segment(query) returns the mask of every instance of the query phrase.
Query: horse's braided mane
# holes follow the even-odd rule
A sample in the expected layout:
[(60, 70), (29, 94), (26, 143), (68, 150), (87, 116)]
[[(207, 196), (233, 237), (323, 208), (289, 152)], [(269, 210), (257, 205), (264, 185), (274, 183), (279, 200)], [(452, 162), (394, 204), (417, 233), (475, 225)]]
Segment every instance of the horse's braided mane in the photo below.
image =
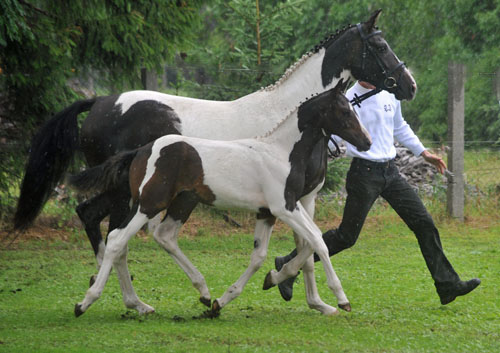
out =
[(271, 91), (278, 87), (292, 75), (300, 66), (306, 62), (308, 58), (317, 53), (323, 48), (327, 48), (329, 46), (334, 42), (343, 34), (348, 30), (355, 26), (355, 25), (348, 24), (348, 25), (341, 29), (336, 30), (335, 32), (331, 34), (326, 36), (319, 44), (315, 46), (305, 54), (298, 60), (288, 68), (282, 76), (276, 82), (265, 87), (261, 88), (261, 91)]
[[(261, 89), (261, 91), (271, 91), (277, 87), (281, 84), (287, 79), (310, 57), (316, 53), (323, 48), (327, 48), (329, 46), (343, 34), (348, 30), (355, 26), (350, 24), (342, 28), (337, 30), (333, 33), (325, 37), (319, 44), (314, 47), (301, 57), (298, 61), (293, 64), (288, 68), (280, 79), (273, 84)], [(298, 106), (291, 110), (289, 114), (288, 114), (270, 130), (263, 135), (257, 136), (253, 138), (264, 138), (269, 136), (275, 132), (291, 115), (295, 113), (304, 102), (300, 102), (299, 106)], [(310, 98), (320, 95), (318, 93)], [(309, 97), (304, 100), (308, 101)]]
[(262, 135), (255, 137), (256, 139), (269, 137), (271, 135), (286, 121), (296, 112), (298, 111), (299, 107), (296, 107), (293, 109), (280, 121), (271, 129), (263, 135)]
[(304, 102), (299, 102), (299, 106), (298, 106), (293, 109), (280, 121), (270, 130), (263, 135), (261, 135), (254, 138), (265, 138), (271, 135), (286, 121), (295, 113), (299, 110), (299, 108), (307, 103), (308, 104), (312, 98), (316, 97), (327, 92), (323, 92), (321, 93), (317, 93), (313, 95), (310, 96), (312, 97), (306, 97)]

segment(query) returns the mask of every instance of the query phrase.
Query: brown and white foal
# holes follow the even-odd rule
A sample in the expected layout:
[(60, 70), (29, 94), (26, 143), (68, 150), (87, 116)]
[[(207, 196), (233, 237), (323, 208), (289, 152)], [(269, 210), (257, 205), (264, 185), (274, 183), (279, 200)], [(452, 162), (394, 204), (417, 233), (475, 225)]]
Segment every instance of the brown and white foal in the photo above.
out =
[[(302, 267), (304, 274), (308, 305), (326, 315), (339, 313), (336, 308), (324, 303), (318, 295), (313, 270), (312, 253), (317, 253), (323, 264), (329, 287), (336, 296), (340, 307), (350, 311), (350, 305), (331, 263), (320, 229), (316, 226), (303, 203), (303, 196), (306, 165), (314, 147), (321, 140), (327, 141), (329, 136), (334, 133), (362, 150), (367, 150), (371, 144), (370, 138), (343, 92), (348, 84), (341, 80), (334, 88), (310, 99), (294, 110), (272, 130), (264, 136), (232, 141), (215, 141), (176, 135), (166, 135), (141, 148), (115, 156), (103, 164), (74, 176), (70, 181), (75, 187), (85, 190), (105, 190), (121, 182), (129, 182), (133, 207), (124, 223), (109, 234), (103, 262), (94, 284), (89, 288), (83, 301), (75, 305), (75, 315), (80, 317), (101, 294), (113, 265), (117, 273), (126, 306), (142, 313), (154, 312), (153, 308), (140, 300), (133, 289), (126, 261), (128, 241), (145, 223), (163, 210), (167, 210), (167, 214), (153, 236), (185, 271), (201, 294), (200, 300), (210, 307), (211, 299), (204, 278), (177, 247), (177, 234), (198, 202), (222, 208), (237, 208), (256, 212), (261, 216), (256, 225), (253, 251), (248, 269), (223, 295), (211, 304), (214, 314), (239, 295), (250, 278), (261, 266), (266, 256), (270, 236), (276, 217), (291, 226), (297, 235), (298, 255), (278, 272), (270, 271), (263, 286), (266, 289), (296, 274)], [(310, 194), (315, 195), (322, 183)]]

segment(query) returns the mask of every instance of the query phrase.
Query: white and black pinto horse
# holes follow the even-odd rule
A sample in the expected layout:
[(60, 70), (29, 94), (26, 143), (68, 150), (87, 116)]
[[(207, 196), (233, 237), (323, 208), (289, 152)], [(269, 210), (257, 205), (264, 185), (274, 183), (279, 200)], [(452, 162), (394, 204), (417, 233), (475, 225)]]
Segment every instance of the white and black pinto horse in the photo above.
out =
[[(380, 10), (372, 14), (368, 21), (347, 27), (328, 37), (288, 69), (280, 80), (273, 85), (233, 101), (211, 101), (175, 96), (149, 91), (132, 91), (117, 95), (96, 98), (77, 102), (54, 116), (39, 132), (33, 140), (14, 221), (14, 229), (24, 229), (33, 222), (55, 187), (61, 181), (78, 147), (82, 150), (89, 166), (97, 166), (120, 151), (131, 150), (144, 145), (164, 135), (173, 134), (219, 140), (232, 140), (261, 135), (274, 126), (305, 99), (334, 87), (341, 78), (364, 80), (392, 93), (399, 99), (412, 99), (416, 91), (416, 84), (410, 73), (399, 60), (375, 26)], [(129, 210), (129, 199), (128, 188), (122, 189), (118, 186), (117, 190), (110, 189), (77, 206), (77, 213), (81, 219), (100, 265), (105, 247), (99, 226), (104, 217), (110, 215), (109, 230), (115, 229), (123, 223)], [(324, 181), (326, 169), (327, 151), (323, 143), (318, 143), (308, 161), (304, 193), (308, 194)], [(80, 112), (91, 110), (79, 133), (77, 117)], [(314, 206), (308, 206), (309, 211), (313, 212)]]
[(335, 87), (303, 103), (263, 137), (230, 141), (217, 141), (177, 135), (166, 135), (136, 150), (121, 153), (99, 166), (90, 169), (72, 178), (71, 184), (83, 190), (100, 189), (114, 189), (116, 184), (124, 183), (129, 187), (133, 206), (125, 222), (109, 234), (103, 261), (95, 282), (88, 290), (83, 301), (75, 305), (75, 316), (82, 315), (100, 296), (113, 266), (116, 270), (126, 306), (142, 313), (153, 312), (153, 308), (140, 300), (133, 289), (126, 262), (128, 241), (143, 225), (162, 211), (167, 210), (166, 216), (154, 232), (154, 239), (173, 257), (199, 289), (202, 302), (210, 306), (211, 297), (203, 277), (180, 250), (177, 244), (178, 231), (199, 201), (220, 208), (239, 208), (266, 215), (266, 218), (257, 223), (254, 236), (254, 246), (250, 265), (242, 276), (223, 295), (212, 303), (212, 313), (216, 316), (224, 306), (239, 295), (250, 278), (261, 266), (265, 259), (275, 216), (295, 230), (298, 255), (278, 272), (269, 272), (264, 283), (265, 290), (297, 273), (303, 267), (308, 305), (326, 315), (337, 314), (338, 310), (322, 301), (317, 291), (314, 274), (313, 252), (317, 253), (323, 263), (329, 287), (336, 296), (340, 307), (350, 312), (350, 305), (330, 261), (327, 248), (322, 239), (322, 232), (314, 223), (309, 209), (314, 202), (303, 204), (300, 200), (313, 198), (317, 190), (306, 192), (307, 164), (318, 142), (326, 145), (331, 134), (337, 135), (364, 151), (369, 149), (371, 140), (346, 97), (342, 94), (348, 84), (340, 80)]

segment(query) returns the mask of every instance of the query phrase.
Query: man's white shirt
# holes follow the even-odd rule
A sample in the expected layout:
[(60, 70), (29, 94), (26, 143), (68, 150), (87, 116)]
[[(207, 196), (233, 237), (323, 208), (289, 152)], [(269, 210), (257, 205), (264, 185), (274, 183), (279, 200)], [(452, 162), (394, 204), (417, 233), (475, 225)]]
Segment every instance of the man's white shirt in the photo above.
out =
[[(426, 149), (402, 116), (400, 102), (396, 99), (394, 95), (386, 91), (382, 91), (377, 94), (365, 100), (361, 103), (361, 107), (354, 107), (361, 121), (371, 136), (372, 140), (372, 144), (369, 150), (364, 152), (358, 151), (356, 147), (344, 141), (347, 148), (346, 155), (350, 157), (356, 157), (376, 162), (384, 162), (395, 158), (396, 154), (396, 150), (394, 144), (395, 140), (411, 150), (414, 155), (418, 156)], [(359, 96), (370, 91), (357, 82), (346, 92), (346, 96), (350, 101), (356, 93)], [(333, 136), (337, 142), (342, 140), (337, 136)]]

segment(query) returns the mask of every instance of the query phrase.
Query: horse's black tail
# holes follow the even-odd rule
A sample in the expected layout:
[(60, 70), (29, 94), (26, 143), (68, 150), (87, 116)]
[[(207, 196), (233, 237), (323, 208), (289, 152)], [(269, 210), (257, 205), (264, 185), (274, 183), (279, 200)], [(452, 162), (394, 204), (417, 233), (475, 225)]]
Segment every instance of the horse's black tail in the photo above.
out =
[(79, 129), (77, 119), (78, 114), (89, 110), (95, 102), (96, 98), (76, 102), (55, 115), (52, 119), (46, 122), (33, 139), (31, 144), (29, 160), (27, 164), (24, 178), (21, 186), (21, 190), (14, 219), (14, 229), (23, 230), (30, 226), (50, 196), (54, 188), (60, 181), (74, 158), (75, 153), (79, 146)]
[(100, 193), (116, 188), (116, 186), (121, 185), (128, 182), (129, 169), (132, 162), (137, 153), (137, 150), (128, 151), (120, 153), (111, 157), (103, 163), (95, 167), (87, 169), (78, 174), (69, 176), (67, 180), (71, 187), (75, 188), (77, 191), (85, 193)]

